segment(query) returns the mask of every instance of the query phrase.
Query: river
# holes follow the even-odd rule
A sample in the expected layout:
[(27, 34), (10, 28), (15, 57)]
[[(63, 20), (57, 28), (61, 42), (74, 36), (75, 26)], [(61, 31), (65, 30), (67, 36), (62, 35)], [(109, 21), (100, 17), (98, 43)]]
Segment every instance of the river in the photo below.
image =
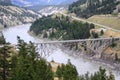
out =
[[(108, 72), (111, 71), (111, 69), (103, 64), (102, 64), (98, 62), (94, 61), (81, 57), (80, 56), (76, 58), (77, 57), (73, 57), (68, 55), (59, 48), (55, 48), (57, 49), (53, 52), (54, 53), (50, 55), (47, 59), (49, 61), (51, 61), (53, 58), (55, 62), (62, 63), (67, 63), (68, 59), (70, 59), (72, 64), (74, 64), (76, 67), (79, 74), (84, 74), (88, 72), (92, 73), (96, 71), (98, 71), (98, 70), (101, 65), (104, 69), (105, 67)], [(41, 41), (44, 41), (37, 38), (38, 37), (33, 37), (28, 34), (28, 31), (31, 24), (26, 24), (24, 25), (15, 26), (8, 28), (2, 30), (2, 31), (7, 42), (9, 42), (13, 44), (17, 44), (17, 36), (20, 36), (22, 40), (23, 39), (26, 43), (27, 42), (31, 41), (37, 43)], [(115, 76), (116, 79), (114, 80), (120, 80), (120, 73), (116, 71), (112, 70), (112, 71)]]

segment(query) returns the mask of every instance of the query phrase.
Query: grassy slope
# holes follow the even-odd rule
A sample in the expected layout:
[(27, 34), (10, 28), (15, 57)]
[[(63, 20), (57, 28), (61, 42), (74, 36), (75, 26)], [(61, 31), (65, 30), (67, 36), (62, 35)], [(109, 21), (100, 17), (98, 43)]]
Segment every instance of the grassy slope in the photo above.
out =
[(120, 17), (114, 17), (110, 15), (109, 16), (107, 15), (108, 16), (102, 15), (96, 15), (91, 17), (87, 20), (94, 22), (108, 26), (112, 28), (114, 28), (120, 30)]

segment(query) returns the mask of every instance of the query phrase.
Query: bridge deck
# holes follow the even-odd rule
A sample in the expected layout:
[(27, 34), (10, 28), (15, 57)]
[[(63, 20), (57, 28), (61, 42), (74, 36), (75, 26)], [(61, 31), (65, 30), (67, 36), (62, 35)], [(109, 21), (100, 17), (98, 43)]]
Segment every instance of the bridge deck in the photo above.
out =
[(78, 42), (91, 41), (106, 40), (116, 39), (120, 39), (120, 37), (111, 38), (113, 37), (109, 38), (102, 38), (90, 39), (85, 39), (73, 40), (68, 40), (56, 41), (47, 41), (36, 43), (34, 44), (50, 44), (63, 43), (67, 43)]

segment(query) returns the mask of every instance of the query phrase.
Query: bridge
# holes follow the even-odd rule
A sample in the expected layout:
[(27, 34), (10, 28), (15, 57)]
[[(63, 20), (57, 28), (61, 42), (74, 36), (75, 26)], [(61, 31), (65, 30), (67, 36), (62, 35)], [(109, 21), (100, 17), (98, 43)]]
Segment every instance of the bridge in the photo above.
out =
[[(36, 43), (33, 44), (37, 47), (36, 48), (37, 52), (41, 55), (39, 56), (42, 57), (46, 58), (50, 56), (54, 51), (56, 51), (57, 48), (65, 49), (74, 50), (76, 51), (77, 49), (79, 52), (80, 53), (76, 55), (79, 55), (81, 53), (87, 53), (98, 58), (102, 58), (100, 57), (102, 56), (104, 51), (113, 44), (120, 42), (120, 37), (113, 37), (115, 38), (110, 37), (108, 38), (101, 38), (91, 39), (87, 39), (71, 40), (55, 41), (47, 41)], [(17, 48), (17, 45), (13, 45), (13, 46)], [(0, 45), (0, 47), (2, 47), (5, 45)]]
[[(69, 50), (79, 50), (79, 53), (87, 53), (91, 54), (99, 58), (101, 57), (103, 52), (109, 47), (113, 44), (118, 43), (120, 40), (120, 38), (116, 37), (116, 38), (109, 37), (111, 38), (101, 38), (91, 39), (87, 39), (71, 40), (55, 41), (48, 41), (36, 43), (34, 43), (37, 49), (40, 54), (40, 56), (45, 57), (51, 55), (56, 49), (57, 48), (64, 47), (64, 49), (67, 48), (69, 48)], [(96, 55), (97, 53), (97, 56)]]

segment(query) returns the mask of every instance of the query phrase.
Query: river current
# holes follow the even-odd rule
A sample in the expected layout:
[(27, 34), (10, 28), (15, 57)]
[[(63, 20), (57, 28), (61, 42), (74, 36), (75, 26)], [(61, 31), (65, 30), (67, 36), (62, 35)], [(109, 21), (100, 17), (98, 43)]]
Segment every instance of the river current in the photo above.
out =
[[(72, 64), (74, 64), (76, 66), (77, 70), (80, 75), (83, 74), (87, 73), (88, 72), (92, 73), (99, 70), (99, 67), (102, 66), (104, 68), (106, 68), (107, 72), (112, 71), (115, 76), (115, 80), (120, 80), (120, 73), (116, 71), (112, 70), (108, 67), (103, 64), (100, 63), (95, 61), (90, 60), (86, 58), (80, 57), (81, 56), (77, 57), (74, 57), (67, 54), (61, 49), (59, 48), (55, 48), (57, 49), (53, 52), (54, 53), (50, 55), (47, 59), (49, 61), (53, 60), (52, 59), (56, 62), (61, 63), (67, 63), (68, 59), (70, 59)], [(27, 42), (31, 41), (35, 43), (39, 43), (39, 42), (44, 40), (39, 39), (36, 37), (30, 36), (28, 32), (29, 29), (31, 24), (25, 24), (23, 25), (15, 26), (8, 28), (2, 30), (2, 31), (7, 42), (10, 42), (12, 44), (17, 44), (17, 36), (20, 36), (22, 40), (23, 39), (26, 43)], [(68, 52), (70, 51), (65, 51)]]

